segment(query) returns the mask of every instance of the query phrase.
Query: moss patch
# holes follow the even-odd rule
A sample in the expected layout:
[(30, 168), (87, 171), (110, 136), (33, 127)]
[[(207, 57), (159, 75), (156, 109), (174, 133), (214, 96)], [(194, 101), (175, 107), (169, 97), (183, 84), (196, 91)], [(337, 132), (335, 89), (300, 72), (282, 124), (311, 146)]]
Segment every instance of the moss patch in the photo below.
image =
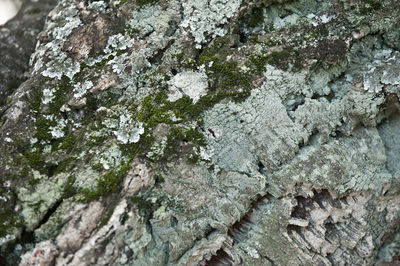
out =
[(119, 171), (109, 171), (101, 176), (97, 181), (95, 190), (83, 189), (79, 192), (83, 195), (83, 201), (88, 202), (99, 198), (108, 196), (111, 194), (118, 192), (123, 178), (126, 174), (130, 168), (130, 161), (125, 164), (119, 167)]
[(364, 0), (364, 4), (361, 5), (359, 10), (361, 14), (366, 15), (374, 11), (381, 9), (383, 5), (382, 4), (380, 1), (376, 0)]
[(22, 225), (22, 221), (20, 217), (15, 213), (11, 210), (6, 208), (1, 208), (0, 211), (0, 237), (4, 237), (8, 234), (12, 232), (9, 231), (17, 227), (21, 227)]

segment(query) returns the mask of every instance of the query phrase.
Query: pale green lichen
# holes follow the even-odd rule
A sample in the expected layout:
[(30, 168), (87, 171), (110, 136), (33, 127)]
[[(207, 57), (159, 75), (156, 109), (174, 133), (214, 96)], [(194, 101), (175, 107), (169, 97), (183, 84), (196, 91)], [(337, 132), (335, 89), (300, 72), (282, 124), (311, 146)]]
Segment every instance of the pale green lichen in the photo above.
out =
[(45, 176), (40, 175), (40, 181), (35, 187), (34, 193), (25, 188), (20, 188), (18, 192), (18, 198), (21, 202), (22, 208), (21, 215), (24, 219), (24, 223), (27, 228), (32, 229), (37, 226), (40, 220), (45, 214), (47, 210), (53, 206), (59, 200), (63, 198), (64, 187), (68, 181), (68, 174), (60, 174), (55, 176), (50, 180)]
[[(375, 212), (374, 198), (367, 191), (365, 198), (356, 192), (367, 190), (380, 196), (396, 174), (396, 151), (386, 148), (396, 142), (390, 138), (397, 130), (392, 121), (378, 130), (373, 129), (387, 117), (382, 111), (390, 96), (398, 92), (398, 54), (376, 40), (367, 37), (360, 41), (353, 39), (351, 30), (358, 28), (358, 24), (342, 27), (331, 10), (337, 10), (331, 1), (322, 2), (307, 0), (282, 2), (270, 5), (270, 1), (262, 1), (253, 6), (237, 1), (210, 1), (206, 4), (172, 0), (151, 5), (154, 1), (89, 1), (88, 6), (81, 4), (89, 13), (98, 7), (111, 21), (115, 10), (132, 13), (125, 22), (118, 16), (119, 27), (108, 29), (104, 45), (95, 56), (81, 58), (79, 68), (61, 48), (60, 30), (66, 30), (65, 38), (81, 25), (75, 4), (63, 0), (48, 21), (49, 43), (40, 45), (34, 58), (35, 70), (49, 77), (32, 99), (31, 105), (36, 127), (33, 141), (18, 148), (24, 154), (15, 165), (25, 164), (19, 174), (28, 180), (24, 186), (44, 192), (53, 184), (58, 192), (52, 197), (63, 202), (47, 224), (36, 231), (41, 240), (59, 235), (64, 225), (84, 203), (95, 200), (110, 209), (101, 214), (99, 226), (76, 252), (74, 263), (87, 258), (110, 264), (110, 258), (118, 258), (116, 263), (159, 264), (201, 264), (221, 248), (228, 247), (233, 261), (257, 265), (265, 264), (264, 258), (271, 257), (282, 265), (311, 263), (311, 258), (320, 258), (318, 246), (302, 249), (290, 238), (307, 224), (311, 227), (319, 222), (332, 228), (346, 227), (350, 216), (360, 217), (363, 226), (369, 225), (364, 216)], [(32, 227), (53, 204), (53, 200), (34, 194), (30, 196), (22, 187), (19, 196), (28, 225)], [(311, 209), (322, 213), (333, 220), (308, 220), (290, 216), (309, 202), (315, 203)], [(381, 240), (368, 234), (354, 237), (356, 244), (352, 249), (343, 248), (343, 255), (365, 247), (370, 251), (370, 243)], [(352, 194), (360, 202), (341, 203), (334, 194)], [(140, 161), (154, 171), (154, 180), (145, 176), (146, 170), (136, 165)], [(335, 206), (323, 204), (314, 196), (326, 191), (322, 198), (333, 199)], [(239, 221), (246, 223), (244, 233), (235, 235)], [(385, 31), (384, 23), (376, 20), (374, 32)], [(72, 106), (72, 98), (86, 100), (83, 106)], [(123, 244), (123, 249), (115, 248), (111, 236)], [(358, 2), (346, 19), (361, 10)], [(106, 246), (110, 254), (96, 254)], [(50, 54), (49, 63), (45, 64), (42, 55)], [(99, 76), (111, 81), (107, 84), (99, 82)], [(125, 195), (131, 185), (135, 195)], [(328, 228), (317, 227), (315, 232), (325, 232)], [(18, 226), (12, 223), (6, 225), (7, 230)], [(305, 182), (310, 183), (309, 191), (302, 186)], [(35, 206), (41, 214), (32, 213)], [(363, 85), (357, 84), (360, 74)], [(307, 230), (305, 236), (315, 236)], [(64, 216), (60, 214), (61, 210), (69, 213)]]
[(221, 25), (228, 23), (228, 20), (234, 16), (237, 13), (242, 1), (240, 0), (229, 1), (225, 0), (213, 0), (209, 3), (199, 1), (195, 2), (188, 1), (182, 4), (185, 18), (181, 23), (182, 28), (189, 28), (191, 33), (194, 38), (196, 44), (196, 48), (201, 48), (204, 43), (210, 38), (214, 38), (220, 36), (224, 36), (227, 32)]
[[(66, 53), (62, 50), (65, 40), (75, 28), (82, 24), (82, 23), (78, 15), (78, 11), (74, 5), (68, 5), (65, 1), (61, 1), (52, 14), (46, 24), (45, 29), (53, 39), (53, 41), (38, 47), (37, 51), (32, 55), (30, 64), (34, 66), (33, 73), (41, 72), (42, 76), (61, 79), (64, 74), (71, 79), (80, 71), (80, 66), (79, 62), (75, 62), (70, 58), (68, 58)], [(45, 53), (52, 60), (44, 66), (40, 55)]]

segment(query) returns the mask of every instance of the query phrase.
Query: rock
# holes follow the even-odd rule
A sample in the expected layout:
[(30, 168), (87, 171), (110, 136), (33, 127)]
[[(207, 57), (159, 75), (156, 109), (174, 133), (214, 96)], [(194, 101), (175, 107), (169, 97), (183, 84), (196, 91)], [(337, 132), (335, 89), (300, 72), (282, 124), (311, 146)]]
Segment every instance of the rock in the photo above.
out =
[[(336, 1), (298, 0), (294, 1), (216, 0), (195, 2), (186, 0), (76, 1), (60, 0), (49, 14), (35, 50), (31, 52), (30, 71), (21, 76), (25, 81), (8, 92), (8, 102), (0, 112), (0, 264), (21, 265), (301, 265), (381, 265), (398, 262), (399, 247), (400, 157), (400, 95), (399, 6), (389, 1)], [(7, 82), (11, 67), (0, 78), (0, 83)]]

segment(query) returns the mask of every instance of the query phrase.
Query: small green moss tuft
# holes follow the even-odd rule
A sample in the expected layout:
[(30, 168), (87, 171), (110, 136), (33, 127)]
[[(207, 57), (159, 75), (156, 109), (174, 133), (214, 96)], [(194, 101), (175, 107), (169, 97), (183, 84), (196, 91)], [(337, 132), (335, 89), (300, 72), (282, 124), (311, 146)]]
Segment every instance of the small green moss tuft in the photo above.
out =
[(42, 140), (51, 140), (52, 138), (52, 136), (50, 132), (50, 127), (52, 126), (56, 126), (57, 124), (57, 122), (49, 120), (43, 116), (40, 115), (40, 116), (36, 118), (36, 137), (39, 141)]
[(22, 221), (20, 217), (15, 213), (11, 210), (7, 208), (0, 208), (0, 237), (4, 237), (8, 234), (9, 234), (11, 229), (14, 228), (23, 226), (22, 225)]
[(134, 205), (137, 210), (137, 213), (146, 221), (152, 218), (154, 212), (161, 206), (159, 200), (160, 199), (155, 199), (151, 197), (151, 191), (147, 190), (142, 192), (141, 192), (137, 195), (130, 197), (130, 200)]
[(24, 155), (28, 161), (29, 164), (32, 168), (37, 170), (42, 173), (45, 172), (45, 166), (46, 164), (44, 159), (41, 154), (41, 150), (37, 149), (37, 150), (30, 152), (32, 151), (26, 151)]
[(10, 97), (8, 97), (6, 101), (6, 105), (8, 105), (12, 102), (12, 98)]
[(264, 17), (263, 10), (262, 8), (256, 8), (252, 10), (252, 12), (248, 18), (247, 23), (248, 27), (253, 28), (254, 28), (258, 27), (262, 25), (264, 21)]
[(63, 197), (64, 199), (69, 198), (76, 194), (76, 190), (74, 186), (76, 179), (74, 176), (70, 176), (69, 175), (68, 180), (63, 189)]
[(76, 163), (76, 157), (69, 157), (62, 160), (62, 161), (57, 164), (56, 169), (55, 169), (53, 174), (55, 175), (61, 173), (66, 172), (70, 172), (74, 167), (75, 169)]
[(364, 0), (365, 4), (361, 5), (360, 8), (360, 12), (361, 14), (366, 15), (372, 12), (373, 11), (381, 9), (383, 5), (382, 4), (380, 1), (376, 0)]
[(125, 164), (120, 166), (118, 171), (109, 171), (101, 176), (97, 181), (96, 188), (95, 190), (84, 189), (80, 191), (83, 195), (83, 201), (88, 202), (97, 199), (101, 197), (105, 197), (119, 191), (120, 185), (124, 177), (130, 168), (130, 160)]
[(99, 172), (102, 172), (104, 169), (103, 165), (101, 163), (97, 163), (97, 164), (92, 165), (92, 169)]
[(99, 224), (100, 228), (101, 227), (107, 224), (112, 215), (114, 211), (114, 208), (110, 208), (112, 209), (108, 209), (101, 220)]
[(151, 5), (156, 3), (160, 0), (122, 0), (119, 4), (119, 6), (124, 5), (122, 4), (133, 2), (140, 6), (141, 7), (147, 5)]
[(269, 54), (255, 55), (251, 57), (250, 58), (250, 62), (252, 66), (254, 66), (256, 73), (260, 73), (266, 70), (265, 67), (268, 64), (276, 66), (281, 65), (285, 59), (286, 61), (289, 56), (290, 56), (290, 52), (286, 50), (284, 50), (280, 52), (273, 52)]

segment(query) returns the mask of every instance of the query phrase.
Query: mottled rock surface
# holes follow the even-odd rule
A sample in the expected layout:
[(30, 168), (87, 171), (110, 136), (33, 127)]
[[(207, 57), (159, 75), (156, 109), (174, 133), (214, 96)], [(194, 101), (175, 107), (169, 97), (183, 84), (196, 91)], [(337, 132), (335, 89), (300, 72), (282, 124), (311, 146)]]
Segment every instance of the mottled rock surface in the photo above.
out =
[(40, 0), (38, 1), (28, 1), (24, 3), (15, 18), (4, 25), (0, 26), (0, 97), (0, 111), (1, 113), (1, 108), (6, 102), (9, 95), (16, 90), (21, 83), (28, 78), (29, 66), (29, 59), (35, 48), (39, 35), (43, 28), (46, 16), (51, 9), (56, 5), (56, 1), (50, 0)]
[[(291, 1), (221, 0), (123, 0), (97, 1), (61, 0), (49, 14), (35, 50), (30, 58), (29, 72), (23, 82), (10, 95), (0, 114), (0, 264), (23, 265), (386, 265), (400, 263), (400, 102), (400, 4), (393, 0), (295, 0)], [(10, 76), (5, 71), (0, 83), (4, 84)]]

